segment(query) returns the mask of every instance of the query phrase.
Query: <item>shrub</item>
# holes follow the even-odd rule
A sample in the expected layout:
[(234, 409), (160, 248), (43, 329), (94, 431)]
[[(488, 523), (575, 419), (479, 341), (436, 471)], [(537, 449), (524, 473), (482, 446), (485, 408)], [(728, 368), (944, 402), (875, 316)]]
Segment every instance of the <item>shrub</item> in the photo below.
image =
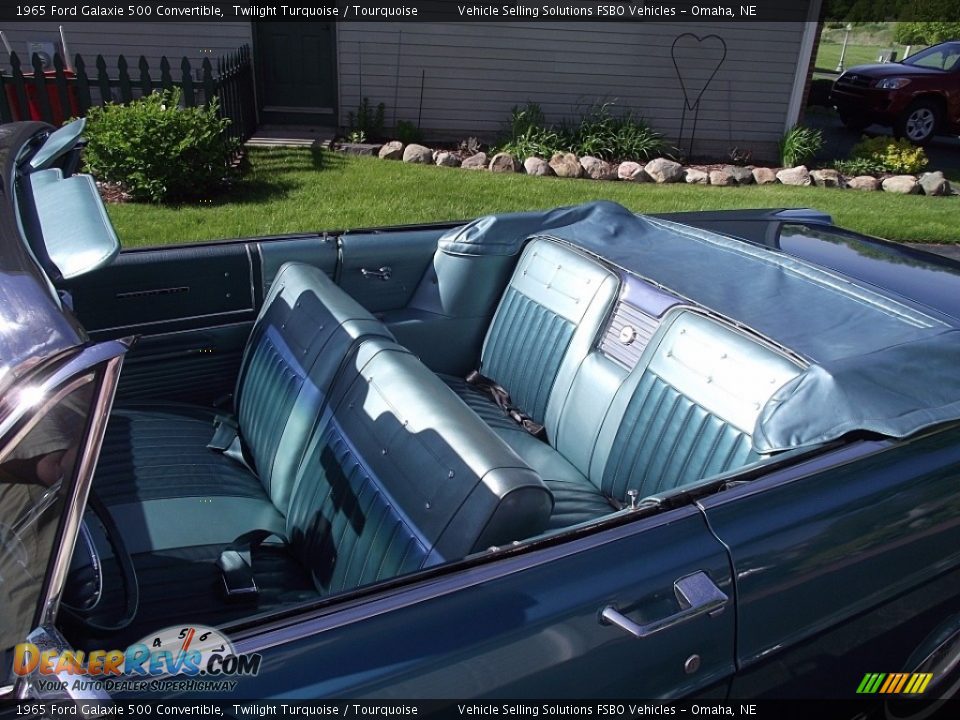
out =
[(878, 175), (884, 171), (883, 167), (874, 160), (867, 158), (851, 158), (851, 159), (835, 161), (832, 167), (842, 174), (850, 176), (873, 175)]
[(497, 148), (497, 152), (505, 152), (521, 159), (532, 156), (549, 157), (555, 152), (562, 149), (561, 137), (552, 127), (548, 126), (540, 106), (535, 103), (529, 103), (523, 107), (514, 106), (511, 111), (511, 118), (504, 134), (504, 138)]
[(924, 169), (928, 163), (928, 159), (923, 148), (914, 146), (908, 140), (894, 140), (887, 137), (880, 137), (868, 138), (864, 137), (853, 149), (850, 156), (854, 159), (863, 160), (872, 163), (882, 171), (897, 174), (914, 174)]
[(661, 153), (665, 149), (661, 135), (650, 128), (644, 120), (635, 117), (629, 112), (617, 115), (612, 112), (613, 103), (604, 103), (592, 107), (583, 115), (577, 124), (565, 127), (563, 132), (565, 149), (580, 155), (590, 155), (610, 161), (632, 159), (648, 159)]
[(194, 108), (180, 107), (181, 91), (177, 89), (151, 94), (125, 105), (113, 104), (90, 108), (85, 133), (87, 140), (84, 156), (86, 169), (100, 180), (118, 183), (136, 200), (157, 202), (207, 197), (216, 191), (236, 172), (231, 164), (240, 147), (235, 140), (227, 137), (225, 131), (231, 121), (220, 117), (217, 102)]
[(348, 112), (348, 125), (351, 132), (363, 132), (365, 137), (375, 140), (382, 139), (384, 133), (385, 105), (382, 101), (376, 107), (372, 107), (368, 98), (364, 96), (356, 112)]
[(424, 140), (422, 134), (419, 128), (411, 122), (402, 120), (397, 123), (394, 132), (396, 139), (405, 144), (416, 143), (420, 143)]
[(821, 149), (823, 145), (822, 133), (818, 130), (798, 125), (785, 134), (779, 144), (781, 164), (787, 167), (793, 167), (810, 161)]

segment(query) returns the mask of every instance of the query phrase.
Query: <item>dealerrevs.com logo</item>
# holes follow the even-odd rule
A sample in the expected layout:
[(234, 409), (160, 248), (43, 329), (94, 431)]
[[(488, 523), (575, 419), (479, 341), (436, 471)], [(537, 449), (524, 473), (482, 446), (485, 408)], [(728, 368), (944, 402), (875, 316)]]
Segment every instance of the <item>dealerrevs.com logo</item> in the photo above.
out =
[(205, 626), (171, 626), (144, 638), (124, 649), (58, 652), (50, 650), (42, 651), (32, 643), (18, 644), (14, 650), (13, 672), (20, 677), (30, 676), (40, 690), (103, 690), (107, 692), (132, 691), (162, 692), (167, 691), (232, 691), (238, 683), (233, 678), (258, 675), (262, 658), (259, 654), (237, 654), (231, 641), (221, 631)]

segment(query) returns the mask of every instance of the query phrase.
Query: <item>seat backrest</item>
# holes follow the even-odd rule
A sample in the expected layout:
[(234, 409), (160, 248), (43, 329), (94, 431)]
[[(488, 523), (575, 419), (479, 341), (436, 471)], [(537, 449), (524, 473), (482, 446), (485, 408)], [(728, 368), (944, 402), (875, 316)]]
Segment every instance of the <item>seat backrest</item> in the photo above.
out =
[(296, 470), (336, 372), (358, 338), (370, 335), (392, 338), (385, 327), (355, 301), (344, 293), (318, 268), (300, 263), (287, 263), (278, 272), (248, 341), (237, 384), (235, 402), (241, 439), (264, 487), (281, 513), (287, 508)]
[(761, 459), (752, 446), (752, 433), (761, 409), (773, 393), (800, 372), (800, 366), (770, 347), (716, 320), (685, 309), (669, 314), (646, 349), (640, 361), (618, 391), (599, 434), (590, 467), (590, 478), (606, 496), (624, 501), (627, 491), (636, 488), (641, 498), (686, 485)]
[(545, 529), (552, 507), (552, 497), (540, 478), (417, 358), (393, 342), (370, 338), (360, 345), (348, 369), (336, 379), (327, 410), (311, 441), (300, 468), (287, 516), (287, 532), (294, 553), (312, 573), (319, 591), (331, 594), (536, 534)]
[(547, 428), (548, 437), (552, 437), (564, 399), (579, 365), (589, 352), (617, 293), (619, 281), (615, 274), (594, 260), (560, 243), (545, 239), (535, 239), (527, 245), (520, 258), (488, 331), (481, 357), (481, 372), (501, 385), (509, 392), (514, 404)]

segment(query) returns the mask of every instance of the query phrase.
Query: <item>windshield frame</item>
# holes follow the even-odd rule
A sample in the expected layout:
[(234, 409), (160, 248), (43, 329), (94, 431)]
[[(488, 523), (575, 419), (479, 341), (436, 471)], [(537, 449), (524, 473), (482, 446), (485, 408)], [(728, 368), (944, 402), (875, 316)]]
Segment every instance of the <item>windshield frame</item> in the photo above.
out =
[[(129, 346), (129, 341), (110, 341), (86, 348), (43, 378), (20, 384), (9, 414), (3, 418), (0, 437), (0, 455), (8, 454), (24, 436), (66, 393), (86, 382), (93, 383), (93, 396), (82, 437), (81, 447), (72, 477), (64, 488), (63, 510), (39, 595), (34, 620), (34, 627), (53, 626), (81, 523), (114, 397), (123, 357)], [(13, 691), (19, 696), (26, 686), (18, 684)], [(0, 686), (0, 697), (9, 688)]]

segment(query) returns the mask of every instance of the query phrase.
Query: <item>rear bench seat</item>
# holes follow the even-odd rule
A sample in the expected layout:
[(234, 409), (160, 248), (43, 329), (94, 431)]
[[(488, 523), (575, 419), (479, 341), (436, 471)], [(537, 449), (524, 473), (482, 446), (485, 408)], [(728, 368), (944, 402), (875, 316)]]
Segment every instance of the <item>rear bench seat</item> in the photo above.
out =
[(551, 529), (597, 518), (625, 505), (628, 490), (636, 490), (640, 498), (671, 490), (759, 460), (751, 441), (754, 423), (767, 399), (800, 368), (774, 350), (724, 324), (687, 309), (673, 310), (666, 317), (631, 372), (616, 368), (595, 349), (597, 338), (606, 321), (620, 284), (613, 272), (562, 244), (543, 238), (532, 241), (523, 253), (486, 337), (480, 371), (506, 389), (515, 405), (546, 427), (547, 443), (533, 437), (507, 416), (488, 396), (461, 379), (445, 377), (446, 382), (541, 476), (555, 498)]
[(95, 487), (120, 529), (134, 558), (141, 584), (141, 605), (136, 621), (124, 631), (131, 637), (184, 615), (211, 623), (250, 613), (250, 608), (220, 603), (221, 575), (215, 563), (227, 545), (253, 530), (285, 536), (285, 546), (252, 544), (252, 574), (261, 589), (261, 609), (297, 597), (324, 595), (460, 557), (490, 547), (535, 535), (547, 528), (553, 498), (538, 476), (410, 352), (393, 342), (378, 323), (320, 272), (296, 263), (284, 266), (252, 333), (238, 384), (237, 438), (228, 454), (206, 447), (214, 428), (212, 413), (189, 407), (116, 408)]

